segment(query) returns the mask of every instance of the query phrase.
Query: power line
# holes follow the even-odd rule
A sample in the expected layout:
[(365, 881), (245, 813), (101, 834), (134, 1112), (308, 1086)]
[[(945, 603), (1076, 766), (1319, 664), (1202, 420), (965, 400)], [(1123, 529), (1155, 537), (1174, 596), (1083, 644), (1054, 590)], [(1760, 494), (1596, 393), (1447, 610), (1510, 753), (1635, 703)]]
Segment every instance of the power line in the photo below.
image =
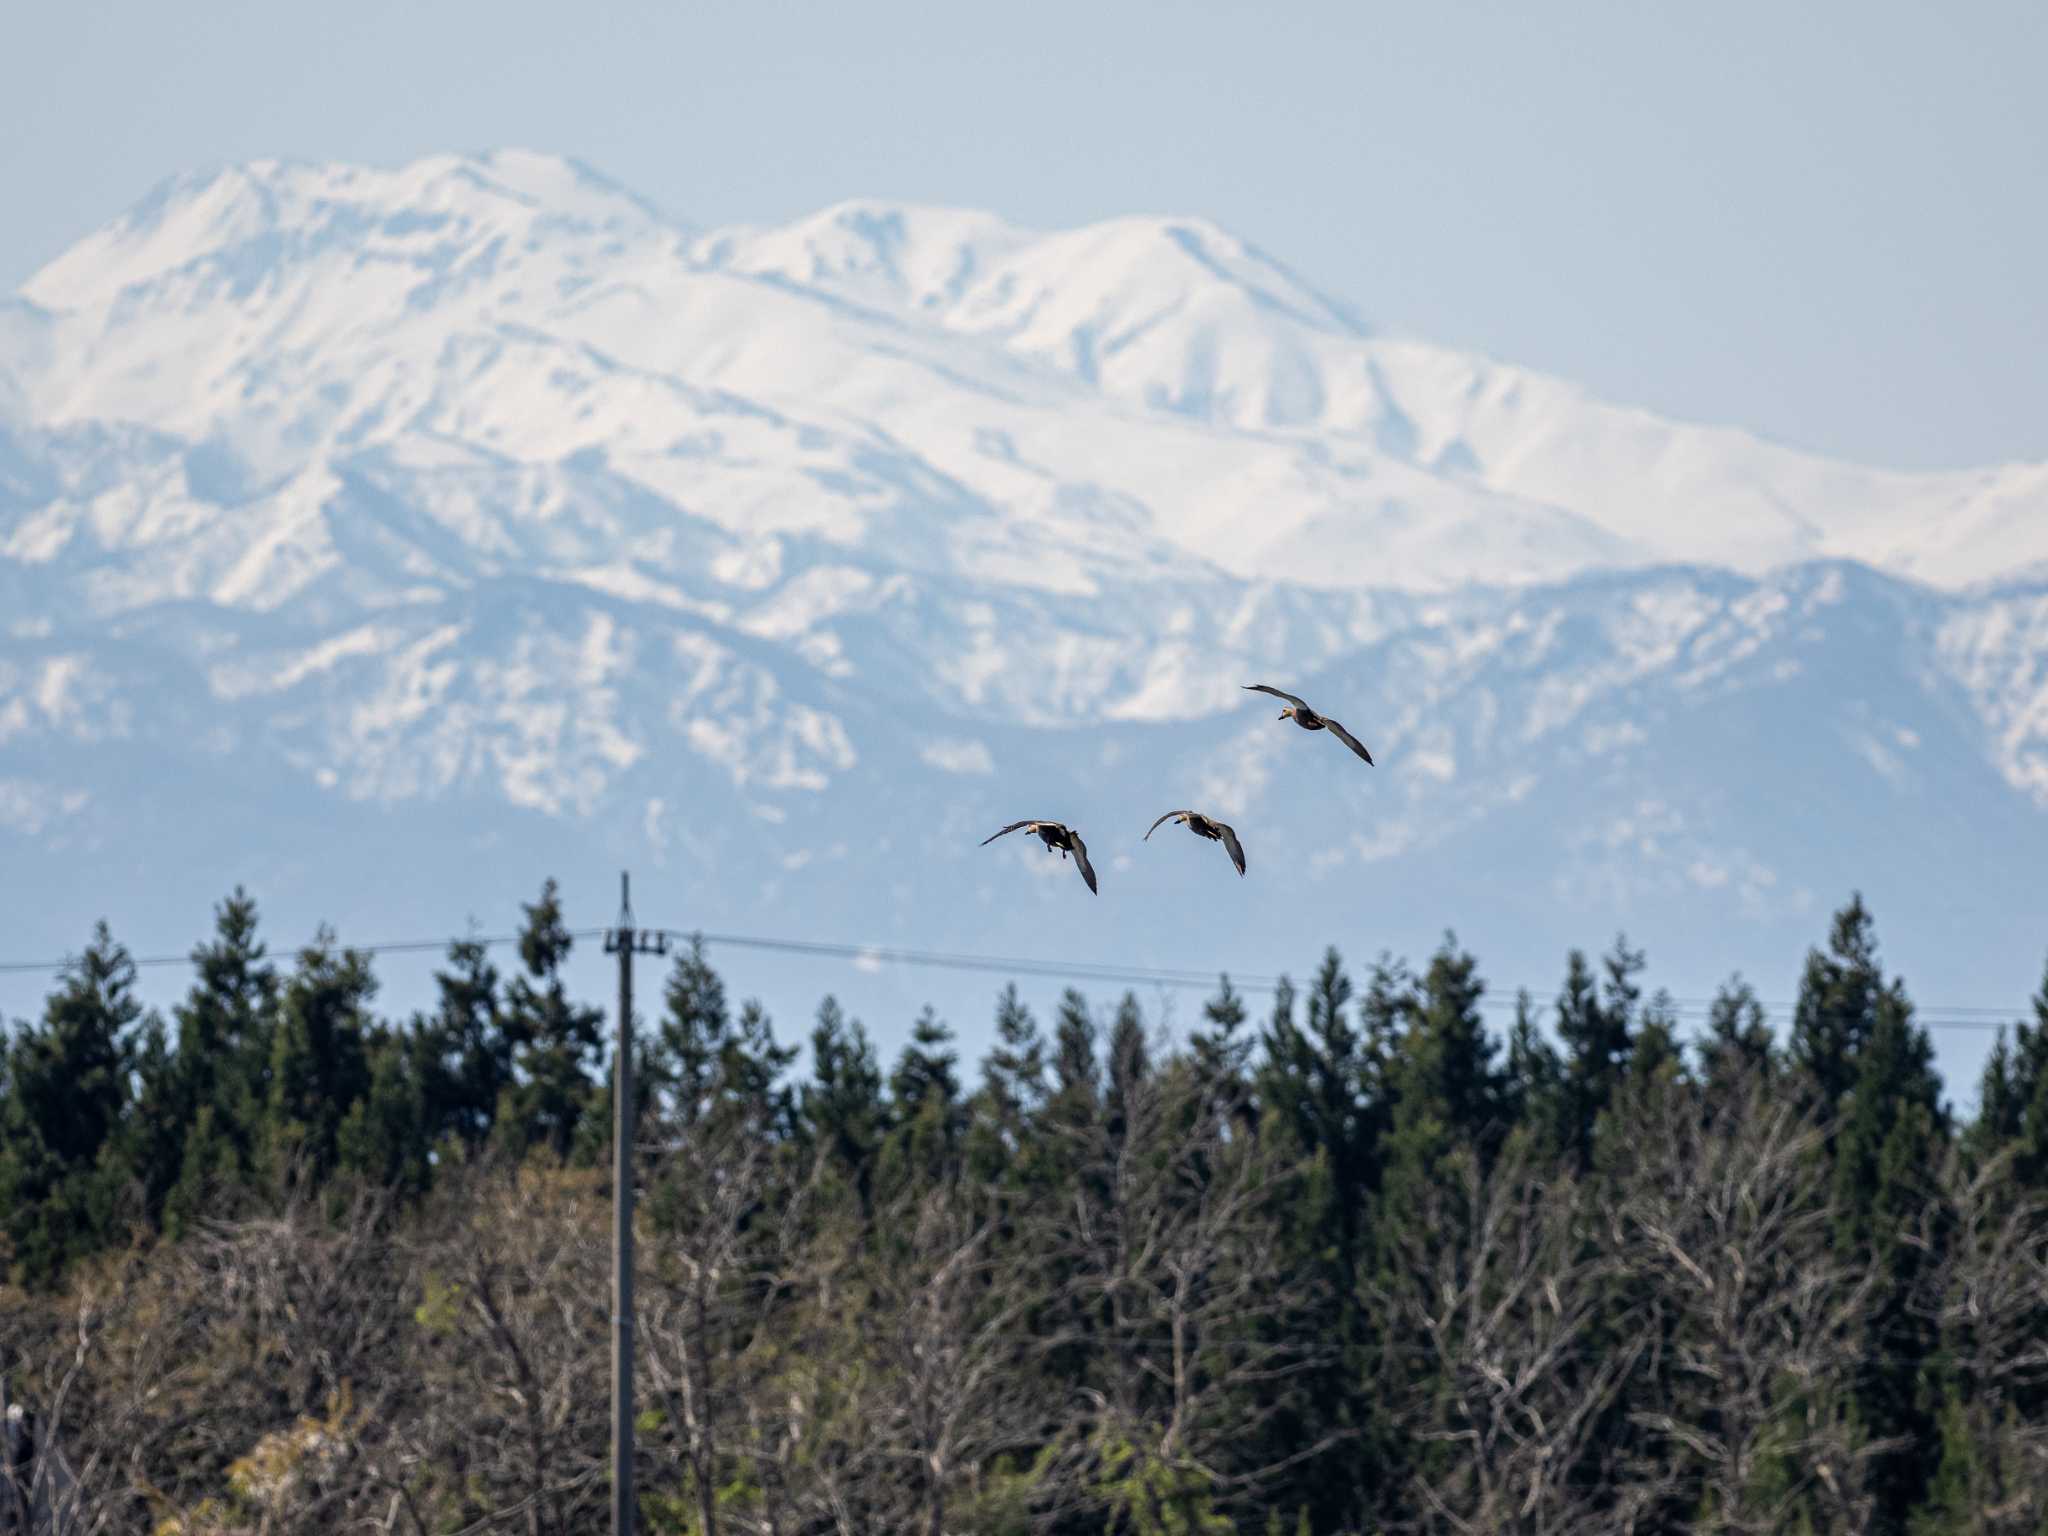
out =
[[(1220, 972), (1162, 968), (1119, 966), (1083, 961), (1056, 961), (1025, 958), (923, 951), (891, 947), (708, 933), (671, 934), (678, 938), (701, 937), (705, 945), (757, 949), (848, 959), (858, 963), (891, 964), (1043, 976), (1055, 979), (1110, 981), (1139, 984), (1214, 987)], [(1280, 977), (1231, 973), (1232, 984), (1256, 991), (1271, 991), (1279, 985)]]
[[(1130, 986), (1212, 989), (1226, 973), (1235, 989), (1252, 994), (1275, 994), (1284, 983), (1302, 987), (1281, 975), (1228, 970), (1130, 966), (1085, 961), (923, 950), (903, 947), (796, 939), (786, 937), (668, 929), (659, 931), (678, 942), (700, 937), (705, 945), (851, 961), (857, 966), (895, 965)], [(1984, 1032), (2002, 1028), (2016, 1018), (2021, 1010), (1980, 1005), (1916, 1005), (1914, 1022), (1928, 1029)], [(372, 956), (443, 951), (458, 943), (490, 948), (518, 943), (516, 933), (443, 938), (389, 940), (365, 944), (334, 943), (338, 949)], [(1533, 1001), (1543, 998), (1544, 988), (1494, 986), (1477, 1002), (1481, 1009), (1499, 1012), (1518, 1008), (1518, 993), (1528, 991)], [(1678, 1024), (1707, 1021), (1715, 1004), (1711, 999), (1675, 998), (1666, 1001)], [(0, 974), (57, 974), (76, 962), (72, 955), (61, 960), (0, 962)], [(137, 969), (194, 964), (194, 952), (130, 958)], [(1794, 1003), (1757, 1001), (1767, 1022), (1784, 1024), (1794, 1016)], [(567, 931), (573, 940), (602, 940), (608, 929), (588, 928)]]
[[(372, 955), (414, 952), (446, 951), (456, 944), (471, 944), (486, 948), (517, 944), (520, 935), (471, 935), (462, 937), (384, 941), (363, 944), (332, 942), (337, 951)], [(0, 974), (56, 974), (75, 964), (79, 957), (74, 954), (55, 961), (28, 961), (0, 962)], [(139, 969), (196, 964), (196, 951), (179, 954), (129, 957), (128, 963)], [(569, 938), (580, 940), (599, 939), (609, 930), (601, 928), (567, 930)], [(289, 951), (293, 955), (318, 946), (317, 942), (308, 942)], [(266, 957), (274, 957), (278, 952), (266, 947)]]
[[(944, 953), (877, 946), (713, 933), (671, 933), (676, 939), (701, 938), (707, 946), (747, 948), (888, 964), (1045, 976), (1055, 979), (1089, 979), (1129, 984), (1212, 988), (1225, 973), (1236, 990), (1271, 994), (1285, 982), (1300, 991), (1300, 984), (1276, 975), (1241, 973), (1224, 967), (1214, 971), (1118, 966), (1090, 962), (1037, 960), (1015, 957)], [(2016, 1011), (1992, 1006), (1956, 1005), (1916, 1005), (1915, 1022), (1931, 1027), (1966, 1029), (1997, 1029), (2012, 1021)], [(1705, 1020), (1716, 1005), (1714, 999), (1667, 999), (1679, 1022)], [(1536, 988), (1490, 988), (1476, 1006), (1505, 1011), (1519, 1006), (1516, 992), (1529, 991), (1533, 999), (1539, 995)], [(1757, 1002), (1768, 1019), (1788, 1020), (1796, 1009), (1794, 1003)]]

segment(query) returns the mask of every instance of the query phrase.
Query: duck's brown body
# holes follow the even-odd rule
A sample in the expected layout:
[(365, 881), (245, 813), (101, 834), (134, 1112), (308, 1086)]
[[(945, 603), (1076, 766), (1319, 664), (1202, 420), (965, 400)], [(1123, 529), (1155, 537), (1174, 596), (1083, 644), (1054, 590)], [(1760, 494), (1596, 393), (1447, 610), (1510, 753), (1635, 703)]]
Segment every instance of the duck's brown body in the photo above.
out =
[(1297, 697), (1267, 685), (1241, 685), (1249, 691), (1261, 691), (1287, 701), (1288, 705), (1279, 715), (1280, 720), (1292, 719), (1299, 727), (1308, 730), (1327, 730), (1369, 765), (1373, 765), (1373, 759), (1364, 745), (1336, 720), (1321, 715)]
[(1195, 834), (1208, 840), (1222, 842), (1240, 877), (1246, 872), (1246, 859), (1241, 845), (1232, 827), (1202, 813), (1191, 810), (1179, 810), (1166, 813), (1156, 820), (1146, 834), (1146, 841), (1158, 827), (1169, 820), (1184, 824)]
[(1086, 848), (1078, 832), (1056, 821), (1028, 820), (1010, 824), (984, 840), (983, 846), (1010, 832), (1022, 829), (1036, 834), (1048, 850), (1061, 852), (1063, 860), (1070, 852), (1091, 893), (1097, 892), (1097, 879), (1088, 858)]

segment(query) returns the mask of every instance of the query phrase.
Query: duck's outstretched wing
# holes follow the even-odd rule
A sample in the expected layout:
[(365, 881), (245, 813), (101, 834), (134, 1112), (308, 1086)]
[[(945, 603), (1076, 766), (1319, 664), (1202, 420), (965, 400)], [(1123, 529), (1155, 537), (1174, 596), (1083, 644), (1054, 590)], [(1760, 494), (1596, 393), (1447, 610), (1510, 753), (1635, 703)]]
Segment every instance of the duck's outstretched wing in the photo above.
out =
[(1034, 829), (1044, 823), (1034, 820), (1025, 820), (1016, 822), (1004, 827), (983, 842), (980, 846), (985, 846), (999, 837), (1018, 830), (1027, 828)]
[(1369, 765), (1373, 765), (1373, 759), (1365, 746), (1338, 722), (1326, 716), (1322, 716), (1323, 724)]
[(1072, 851), (1079, 870), (1091, 893), (1098, 893), (1096, 876), (1089, 861), (1084, 843), (1078, 833), (1070, 829), (1066, 829)]
[(1224, 845), (1239, 875), (1243, 876), (1246, 871), (1246, 859), (1240, 842), (1233, 828), (1217, 821), (1216, 825), (1221, 834)]
[(1310, 709), (1305, 701), (1291, 694), (1265, 684), (1240, 685), (1249, 691), (1261, 691), (1280, 698), (1301, 709)]
[(1191, 815), (1189, 811), (1183, 809), (1170, 811), (1164, 814), (1156, 820), (1146, 834), (1144, 840), (1148, 840), (1153, 831), (1161, 824), (1175, 817), (1185, 817)]

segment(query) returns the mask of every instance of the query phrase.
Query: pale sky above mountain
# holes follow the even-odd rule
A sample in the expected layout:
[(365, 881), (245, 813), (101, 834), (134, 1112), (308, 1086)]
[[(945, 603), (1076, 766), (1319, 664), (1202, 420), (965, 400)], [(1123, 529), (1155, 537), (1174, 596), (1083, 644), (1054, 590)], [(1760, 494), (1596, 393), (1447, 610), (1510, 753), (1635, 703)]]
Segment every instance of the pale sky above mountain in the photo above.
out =
[(1059, 226), (1130, 212), (1203, 214), (1258, 243), (1386, 329), (1480, 350), (1577, 380), (1607, 397), (1872, 463), (1922, 468), (2048, 457), (2048, 202), (2048, 11), (2036, 3), (1530, 7), (1313, 5), (1266, 9), (1154, 4), (960, 8), (699, 3), (569, 10), (514, 0), (283, 7), (246, 0), (170, 8), (119, 2), (12, 7), (0, 67), (0, 288), (12, 285), (170, 174), (269, 155), (393, 163), (431, 152), (516, 144), (580, 157), (691, 222), (779, 221), (854, 195), (990, 208), (1026, 225)]

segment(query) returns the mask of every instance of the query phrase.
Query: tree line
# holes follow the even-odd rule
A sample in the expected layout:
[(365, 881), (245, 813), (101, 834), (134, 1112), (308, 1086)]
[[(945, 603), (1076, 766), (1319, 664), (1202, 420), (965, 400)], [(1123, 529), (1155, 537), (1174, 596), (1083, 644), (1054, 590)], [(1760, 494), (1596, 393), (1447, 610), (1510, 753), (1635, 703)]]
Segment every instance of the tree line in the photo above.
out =
[[(1449, 935), (1419, 969), (1385, 954), (1354, 976), (1336, 950), (1257, 1009), (1223, 977), (1191, 1027), (1169, 1033), (1129, 994), (1104, 1006), (1068, 989), (1042, 1022), (1010, 986), (996, 1000), (992, 1049), (970, 1070), (929, 1008), (890, 1064), (830, 996), (810, 1024), (806, 1070), (757, 1002), (734, 1004), (699, 944), (679, 953), (639, 1041), (639, 1483), (643, 1529), (679, 1533), (1099, 1533), (2048, 1532), (2048, 982), (1990, 1054), (1972, 1121), (1944, 1105), (1930, 1043), (1858, 897), (1808, 956), (1782, 1039), (1748, 984), (1731, 978), (1690, 1041), (1636, 949), (1570, 955), (1553, 1001), (1521, 996), (1504, 1039), (1485, 1027), (1479, 962)], [(0, 1383), (35, 1414), (46, 1453), (0, 1469), (0, 1531), (34, 1499), (64, 1504), (83, 1531), (592, 1530), (606, 1510), (610, 1103), (599, 1008), (570, 996), (561, 975), (573, 943), (552, 881), (531, 905), (505, 971), (480, 942), (451, 945), (431, 1012), (380, 1018), (371, 959), (325, 938), (280, 964), (242, 891), (223, 901), (169, 1017), (141, 1007), (132, 960), (104, 927), (0, 1052)]]

